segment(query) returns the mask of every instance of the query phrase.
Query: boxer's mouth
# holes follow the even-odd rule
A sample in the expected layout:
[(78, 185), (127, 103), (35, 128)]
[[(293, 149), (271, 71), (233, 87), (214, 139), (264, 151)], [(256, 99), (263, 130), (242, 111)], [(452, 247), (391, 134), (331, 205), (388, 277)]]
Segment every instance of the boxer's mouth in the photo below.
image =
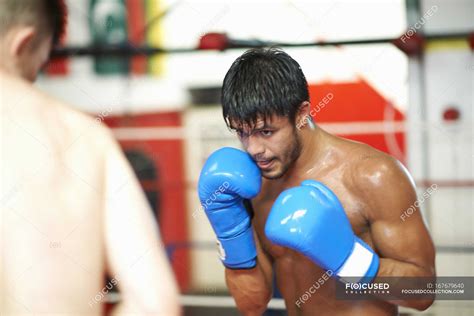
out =
[(272, 166), (275, 159), (276, 158), (271, 158), (273, 159), (265, 160), (257, 160), (256, 162), (257, 164), (260, 169), (268, 169)]

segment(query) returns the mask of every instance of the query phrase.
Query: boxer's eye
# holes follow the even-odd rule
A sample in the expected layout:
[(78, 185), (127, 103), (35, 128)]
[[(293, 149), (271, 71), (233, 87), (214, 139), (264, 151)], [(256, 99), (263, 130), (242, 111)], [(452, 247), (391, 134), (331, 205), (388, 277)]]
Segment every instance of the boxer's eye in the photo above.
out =
[(236, 132), (238, 137), (242, 139), (243, 138), (246, 136), (246, 133), (242, 132), (244, 131), (238, 130)]
[(260, 131), (261, 135), (265, 137), (270, 137), (273, 133), (273, 131), (269, 130), (264, 130)]

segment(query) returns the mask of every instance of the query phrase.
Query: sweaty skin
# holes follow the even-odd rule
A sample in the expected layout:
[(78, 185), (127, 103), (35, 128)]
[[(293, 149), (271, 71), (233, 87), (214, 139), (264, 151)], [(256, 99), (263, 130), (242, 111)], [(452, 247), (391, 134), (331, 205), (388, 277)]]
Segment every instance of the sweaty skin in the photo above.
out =
[[(278, 195), (285, 189), (299, 185), (303, 180), (312, 179), (324, 183), (339, 197), (355, 233), (376, 251), (380, 257), (380, 266), (377, 276), (431, 276), (435, 275), (434, 260), (434, 246), (418, 209), (404, 222), (399, 216), (417, 201), (414, 184), (405, 168), (392, 157), (369, 146), (334, 136), (317, 127), (313, 128), (306, 126), (300, 132), (302, 147), (299, 157), (281, 178), (263, 179), (261, 192), (252, 202), (254, 212), (253, 225), (259, 250), (257, 267), (249, 271), (241, 270), (226, 270), (227, 284), (243, 315), (261, 315), (271, 295), (272, 265), (276, 276), (277, 285), (284, 299), (289, 315), (398, 315), (398, 305), (424, 310), (432, 304), (432, 300), (392, 301), (375, 300), (365, 301), (347, 301), (335, 299), (335, 280), (330, 278), (306, 300), (301, 300), (301, 296), (324, 275), (325, 271), (298, 252), (272, 244), (264, 234), (265, 223), (271, 208)], [(248, 134), (246, 138), (241, 140), (247, 151), (254, 157), (272, 157), (278, 150), (272, 146), (287, 139), (284, 134), (289, 134), (288, 118), (273, 117), (269, 124), (257, 123), (257, 127), (267, 125), (274, 135), (268, 137)], [(270, 176), (277, 174), (283, 163), (277, 161), (261, 172)], [(337, 235), (337, 226), (333, 231)]]
[[(155, 220), (133, 172), (109, 130), (93, 119), (64, 105), (42, 93), (26, 81), (0, 71), (0, 88), (2, 159), (1, 206), (0, 315), (103, 315), (105, 300), (103, 296), (112, 285), (118, 284), (121, 294), (121, 302), (113, 311), (113, 315), (136, 313), (142, 315), (179, 315), (177, 288), (163, 250)], [(106, 271), (114, 280), (109, 284), (105, 283)]]

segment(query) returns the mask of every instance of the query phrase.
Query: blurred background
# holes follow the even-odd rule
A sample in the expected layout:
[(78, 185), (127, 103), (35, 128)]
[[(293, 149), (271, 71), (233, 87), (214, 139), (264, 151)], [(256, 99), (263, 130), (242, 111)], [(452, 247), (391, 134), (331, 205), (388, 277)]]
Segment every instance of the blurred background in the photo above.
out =
[[(315, 120), (322, 128), (341, 136), (366, 143), (394, 156), (406, 165), (415, 179), (420, 197), (431, 187), (435, 191), (420, 203), (424, 216), (437, 248), (436, 266), (438, 276), (474, 276), (474, 174), (473, 170), (474, 40), (474, 1), (466, 0), (305, 1), (293, 0), (242, 1), (154, 0), (68, 0), (69, 20), (67, 34), (62, 40), (63, 47), (52, 53), (55, 57), (37, 83), (42, 89), (102, 121), (111, 128), (136, 172), (152, 206), (186, 306), (186, 315), (237, 315), (224, 283), (224, 270), (215, 250), (214, 235), (205, 215), (200, 208), (196, 188), (199, 172), (208, 154), (222, 146), (239, 146), (237, 139), (226, 127), (221, 115), (220, 98), (221, 83), (231, 63), (249, 47), (278, 44), (299, 62), (308, 80)], [(424, 313), (401, 308), (403, 315), (474, 315), (474, 303), (469, 301), (438, 301)], [(274, 304), (276, 309), (267, 311), (267, 315), (286, 315)]]

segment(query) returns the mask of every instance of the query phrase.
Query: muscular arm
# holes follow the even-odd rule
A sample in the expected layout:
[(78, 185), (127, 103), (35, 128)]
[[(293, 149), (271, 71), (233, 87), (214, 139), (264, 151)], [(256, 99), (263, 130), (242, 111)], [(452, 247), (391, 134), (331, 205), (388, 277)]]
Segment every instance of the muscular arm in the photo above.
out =
[(263, 314), (272, 295), (272, 268), (271, 263), (267, 255), (262, 248), (259, 240), (257, 234), (254, 233), (257, 250), (257, 264), (255, 268), (251, 269), (243, 269), (235, 270), (226, 268), (226, 282), (230, 292), (236, 302), (238, 310), (246, 316), (261, 315)]
[(110, 148), (107, 148), (107, 157), (105, 161), (105, 179), (104, 205), (105, 211), (104, 226), (108, 268), (112, 278), (117, 280), (121, 295), (121, 302), (113, 311), (113, 315), (124, 315), (135, 314), (146, 315), (150, 314), (171, 316), (179, 314), (178, 293), (174, 279), (160, 239), (156, 221), (136, 178), (132, 170), (117, 144), (111, 141)]
[[(367, 214), (370, 225), (370, 231), (375, 250), (380, 254), (380, 264), (377, 277), (435, 277), (435, 252), (433, 243), (424, 223), (418, 206), (415, 188), (410, 176), (404, 167), (394, 159), (390, 157), (368, 158), (357, 172), (355, 180), (363, 195), (369, 205)], [(434, 300), (428, 299), (426, 300), (416, 300), (396, 301), (396, 304), (421, 310), (427, 309)], [(415, 211), (408, 217), (403, 215), (410, 207)]]

